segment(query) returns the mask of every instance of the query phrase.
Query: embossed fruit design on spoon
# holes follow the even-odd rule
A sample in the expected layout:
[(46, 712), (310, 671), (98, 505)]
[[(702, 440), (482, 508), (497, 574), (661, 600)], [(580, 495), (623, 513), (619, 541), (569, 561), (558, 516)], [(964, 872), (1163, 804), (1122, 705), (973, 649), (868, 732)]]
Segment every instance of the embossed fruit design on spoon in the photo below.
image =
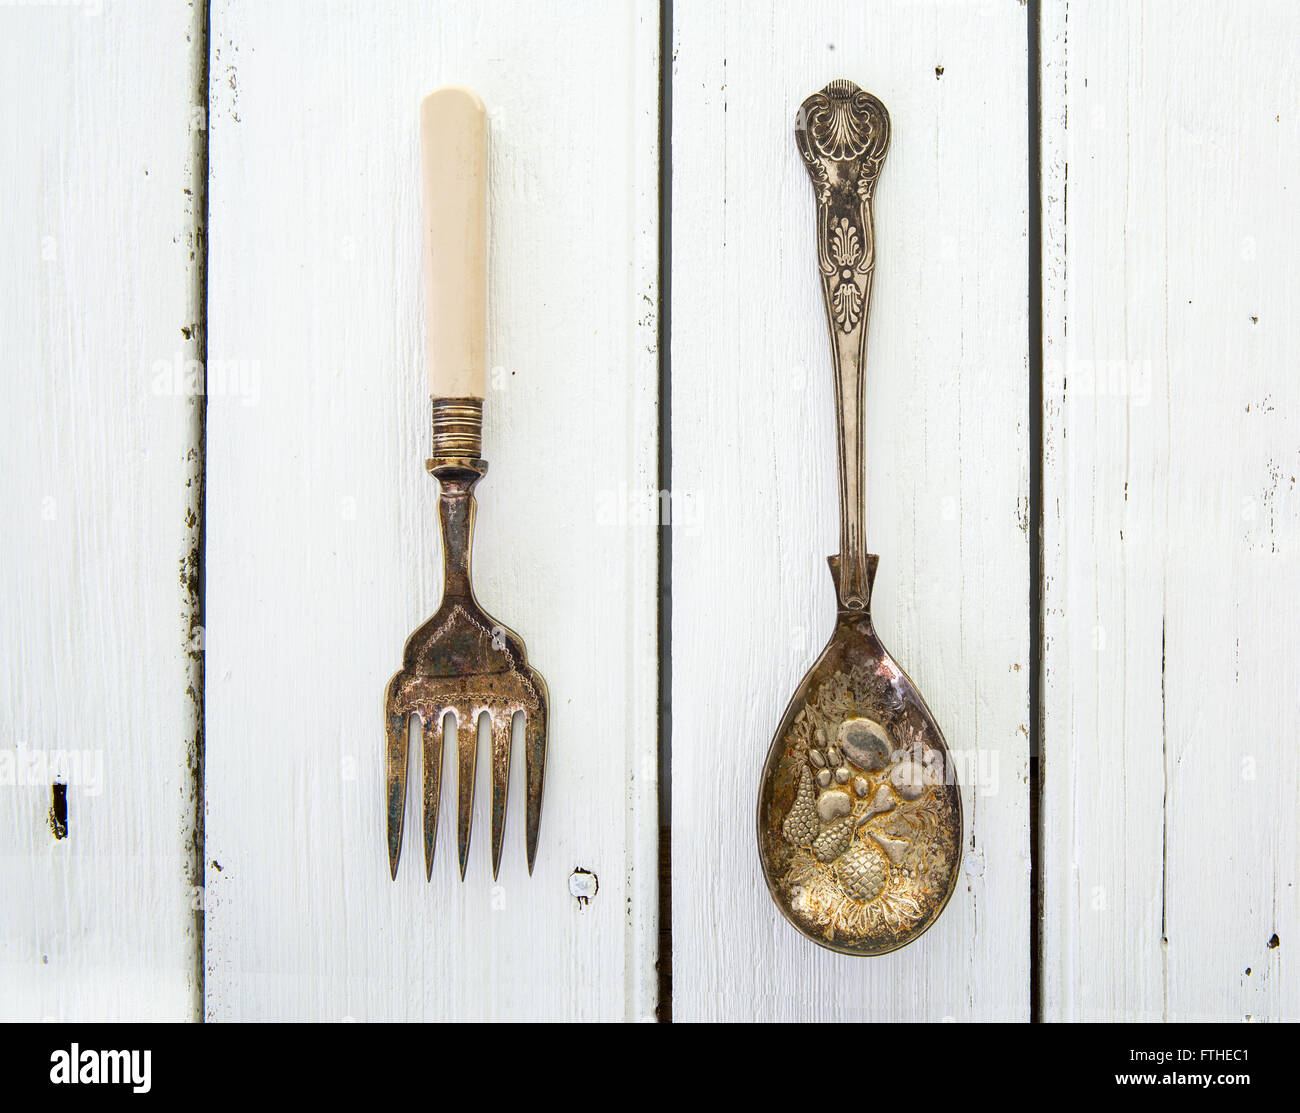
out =
[(961, 853), (962, 813), (960, 795), (948, 747), (920, 692), (883, 646), (872, 624), (870, 602), (878, 558), (867, 553), (864, 537), (864, 358), (875, 253), (872, 194), (889, 144), (890, 120), (883, 103), (849, 81), (838, 80), (802, 103), (795, 136), (816, 194), (818, 259), (834, 368), (842, 548), (829, 562), (839, 610), (830, 640), (793, 695), (767, 755), (758, 798), (758, 843), (767, 885), (781, 912), (800, 932), (817, 943), (846, 954), (875, 955), (891, 952), (917, 938), (935, 921), (953, 892)]

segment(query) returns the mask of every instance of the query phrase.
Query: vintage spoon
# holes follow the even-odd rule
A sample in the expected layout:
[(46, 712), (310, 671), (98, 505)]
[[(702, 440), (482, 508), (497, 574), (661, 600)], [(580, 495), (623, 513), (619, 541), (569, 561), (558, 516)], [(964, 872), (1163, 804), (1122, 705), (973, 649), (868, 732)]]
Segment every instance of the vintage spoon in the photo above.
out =
[(864, 538), (864, 356), (874, 260), (873, 191), (889, 144), (890, 117), (880, 100), (848, 81), (838, 79), (803, 102), (796, 123), (796, 141), (813, 183), (817, 205), (817, 248), (834, 369), (838, 441), (841, 551), (828, 559), (839, 605), (833, 634), (791, 699), (768, 753), (760, 786), (757, 813), (759, 851), (768, 888), (785, 917), (809, 939), (844, 954), (880, 955), (912, 942), (936, 920), (953, 891), (961, 853), (962, 805), (948, 748), (921, 694), (883, 646), (873, 627), (869, 606), (878, 558), (867, 553)]

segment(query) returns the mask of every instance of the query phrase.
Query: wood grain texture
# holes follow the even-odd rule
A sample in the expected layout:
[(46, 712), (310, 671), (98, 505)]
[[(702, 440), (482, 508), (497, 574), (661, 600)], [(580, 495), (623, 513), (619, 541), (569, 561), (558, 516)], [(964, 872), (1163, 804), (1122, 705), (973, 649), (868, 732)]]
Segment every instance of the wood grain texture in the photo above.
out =
[[(1026, 10), (1017, 4), (717, 3), (678, 4), (674, 13), (672, 356), (673, 470), (673, 974), (675, 1019), (849, 1020), (1026, 1019), (1029, 1011), (1028, 702)], [(924, 693), (960, 764), (967, 824), (964, 872), (951, 904), (925, 938), (895, 954), (868, 960), (838, 956), (807, 942), (782, 920), (764, 888), (753, 833), (758, 774), (784, 705), (832, 629), (835, 599), (824, 559), (838, 541), (832, 382), (815, 258), (814, 197), (793, 139), (794, 114), (804, 98), (838, 76), (850, 78), (882, 99), (893, 117), (891, 149), (876, 192), (877, 257), (868, 356), (867, 443), (868, 543), (881, 557), (874, 609), (881, 636)]]
[(1300, 11), (1284, 3), (1166, 5), (1155, 3), (1045, 5), (1043, 29), (1045, 381), (1044, 470), (1046, 584), (1043, 958), (1045, 1018), (1069, 1020), (1210, 1020), (1300, 1018), (1300, 984), (1284, 960), (1297, 935), (1297, 816), (1300, 786), (1296, 557), (1300, 547), (1297, 429), (1300, 384), (1291, 367), (1300, 337), (1293, 251), (1300, 229), (1293, 193), (1300, 169), (1296, 114)]
[[(207, 1014), (212, 1019), (646, 1019), (654, 1012), (656, 792), (656, 358), (658, 6), (651, 4), (275, 4), (219, 0), (212, 7), (211, 356), (247, 370), (247, 385), (210, 400), (208, 491), (208, 831)], [(526, 876), (520, 747), (516, 749), (500, 884), (491, 883), (486, 763), (482, 759), (467, 880), (458, 880), (450, 776), (446, 776), (434, 880), (426, 885), (412, 805), (398, 881), (390, 882), (385, 848), (382, 696), (408, 633), (432, 612), (441, 592), (434, 482), (423, 472), (429, 433), (424, 370), (418, 107), (424, 93), (452, 81), (476, 88), (489, 107), (489, 376), (484, 447), (492, 467), (480, 488), (474, 583), (483, 606), (519, 631), (551, 691), (550, 751), (536, 874)], [(596, 873), (600, 889), (585, 907), (569, 891), (575, 867)]]
[[(189, 5), (6, 6), (0, 10), (0, 190), (6, 214), (0, 224), (0, 327), (5, 355), (0, 515), (6, 526), (0, 546), (0, 655), (8, 665), (0, 714), (0, 1020), (177, 1020), (198, 1015), (198, 892), (193, 886), (196, 718), (191, 653), (198, 519), (197, 405), (187, 363), (197, 355), (196, 147), (201, 147), (202, 24)], [(56, 840), (49, 820), (54, 779), (66, 784), (67, 836)]]

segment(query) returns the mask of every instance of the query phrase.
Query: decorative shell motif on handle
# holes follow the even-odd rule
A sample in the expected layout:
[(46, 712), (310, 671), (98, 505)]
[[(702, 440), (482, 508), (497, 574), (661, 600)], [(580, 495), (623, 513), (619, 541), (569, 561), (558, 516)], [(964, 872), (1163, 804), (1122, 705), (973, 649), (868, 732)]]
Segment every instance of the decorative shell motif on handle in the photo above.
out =
[(836, 161), (859, 159), (865, 156), (877, 159), (883, 157), (889, 141), (889, 116), (880, 100), (849, 81), (841, 79), (832, 82), (807, 101), (807, 129), (815, 146), (823, 155)]
[(874, 267), (874, 235), (870, 210), (871, 197), (889, 144), (890, 128), (888, 112), (877, 98), (848, 81), (834, 81), (804, 102), (796, 128), (797, 142), (818, 194), (819, 264), (829, 291), (835, 327), (845, 334), (853, 333), (864, 317), (870, 273)]

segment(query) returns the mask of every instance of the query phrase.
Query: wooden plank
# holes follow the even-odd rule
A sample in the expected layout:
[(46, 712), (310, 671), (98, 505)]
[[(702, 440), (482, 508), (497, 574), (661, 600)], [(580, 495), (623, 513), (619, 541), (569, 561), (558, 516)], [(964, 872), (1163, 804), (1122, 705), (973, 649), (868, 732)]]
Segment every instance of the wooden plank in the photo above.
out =
[[(329, 5), (218, 0), (212, 7), (212, 164), (211, 355), (240, 372), (226, 397), (211, 397), (209, 418), (207, 1015), (213, 1019), (647, 1018), (654, 1011), (656, 791), (656, 357), (658, 6), (650, 4)], [(552, 693), (551, 745), (536, 875), (526, 876), (518, 762), (499, 884), (490, 881), (488, 796), (481, 764), (468, 880), (459, 881), (447, 783), (432, 884), (425, 884), (416, 824), (409, 822), (398, 881), (389, 880), (384, 829), (382, 695), (408, 633), (433, 611), (441, 591), (434, 483), (422, 470), (429, 443), (423, 337), (417, 105), (426, 91), (450, 81), (477, 87), (490, 108), (490, 383), (484, 443), (492, 468), (480, 489), (474, 582), (483, 605), (519, 631)], [(584, 905), (569, 890), (575, 868), (596, 874), (600, 891)]]
[(1043, 25), (1045, 308), (1044, 474), (1046, 587), (1043, 973), (1045, 1018), (1072, 1020), (1228, 1020), (1300, 1017), (1300, 982), (1282, 964), (1297, 927), (1297, 843), (1300, 610), (1295, 591), (1300, 512), (1297, 418), (1300, 384), (1289, 368), (1300, 334), (1293, 307), (1300, 288), (1290, 256), (1300, 228), (1292, 194), (1300, 169), (1293, 56), (1300, 45), (1300, 13), (1289, 3), (1203, 4), (1047, 5)]
[[(788, 1020), (1025, 1019), (1029, 1014), (1027, 386), (1026, 23), (1023, 5), (843, 3), (814, 4), (700, 3), (675, 7), (673, 97), (672, 441), (675, 524), (673, 547), (673, 974), (675, 1018)], [(936, 926), (913, 947), (870, 961), (834, 955), (804, 940), (781, 920), (764, 887), (752, 832), (758, 774), (784, 705), (831, 630), (835, 603), (824, 560), (838, 545), (832, 377), (814, 255), (813, 196), (793, 139), (794, 112), (805, 97), (841, 75), (876, 93), (891, 111), (894, 137), (876, 196), (878, 253), (868, 361), (868, 537), (881, 560), (874, 607), (880, 634), (925, 694), (965, 770), (966, 860), (958, 891)]]
[[(0, 14), (0, 186), (7, 217), (0, 225), (0, 327), (5, 349), (0, 515), (7, 524), (0, 547), (0, 656), (8, 663), (0, 724), (0, 1020), (179, 1020), (197, 1016), (199, 897), (194, 871), (197, 727), (191, 628), (197, 616), (198, 404), (183, 370), (198, 354), (201, 158), (203, 117), (199, 84), (204, 55), (201, 14), (182, 2), (150, 5), (51, 5), (8, 7)], [(51, 819), (57, 780), (65, 797), (66, 826)]]

